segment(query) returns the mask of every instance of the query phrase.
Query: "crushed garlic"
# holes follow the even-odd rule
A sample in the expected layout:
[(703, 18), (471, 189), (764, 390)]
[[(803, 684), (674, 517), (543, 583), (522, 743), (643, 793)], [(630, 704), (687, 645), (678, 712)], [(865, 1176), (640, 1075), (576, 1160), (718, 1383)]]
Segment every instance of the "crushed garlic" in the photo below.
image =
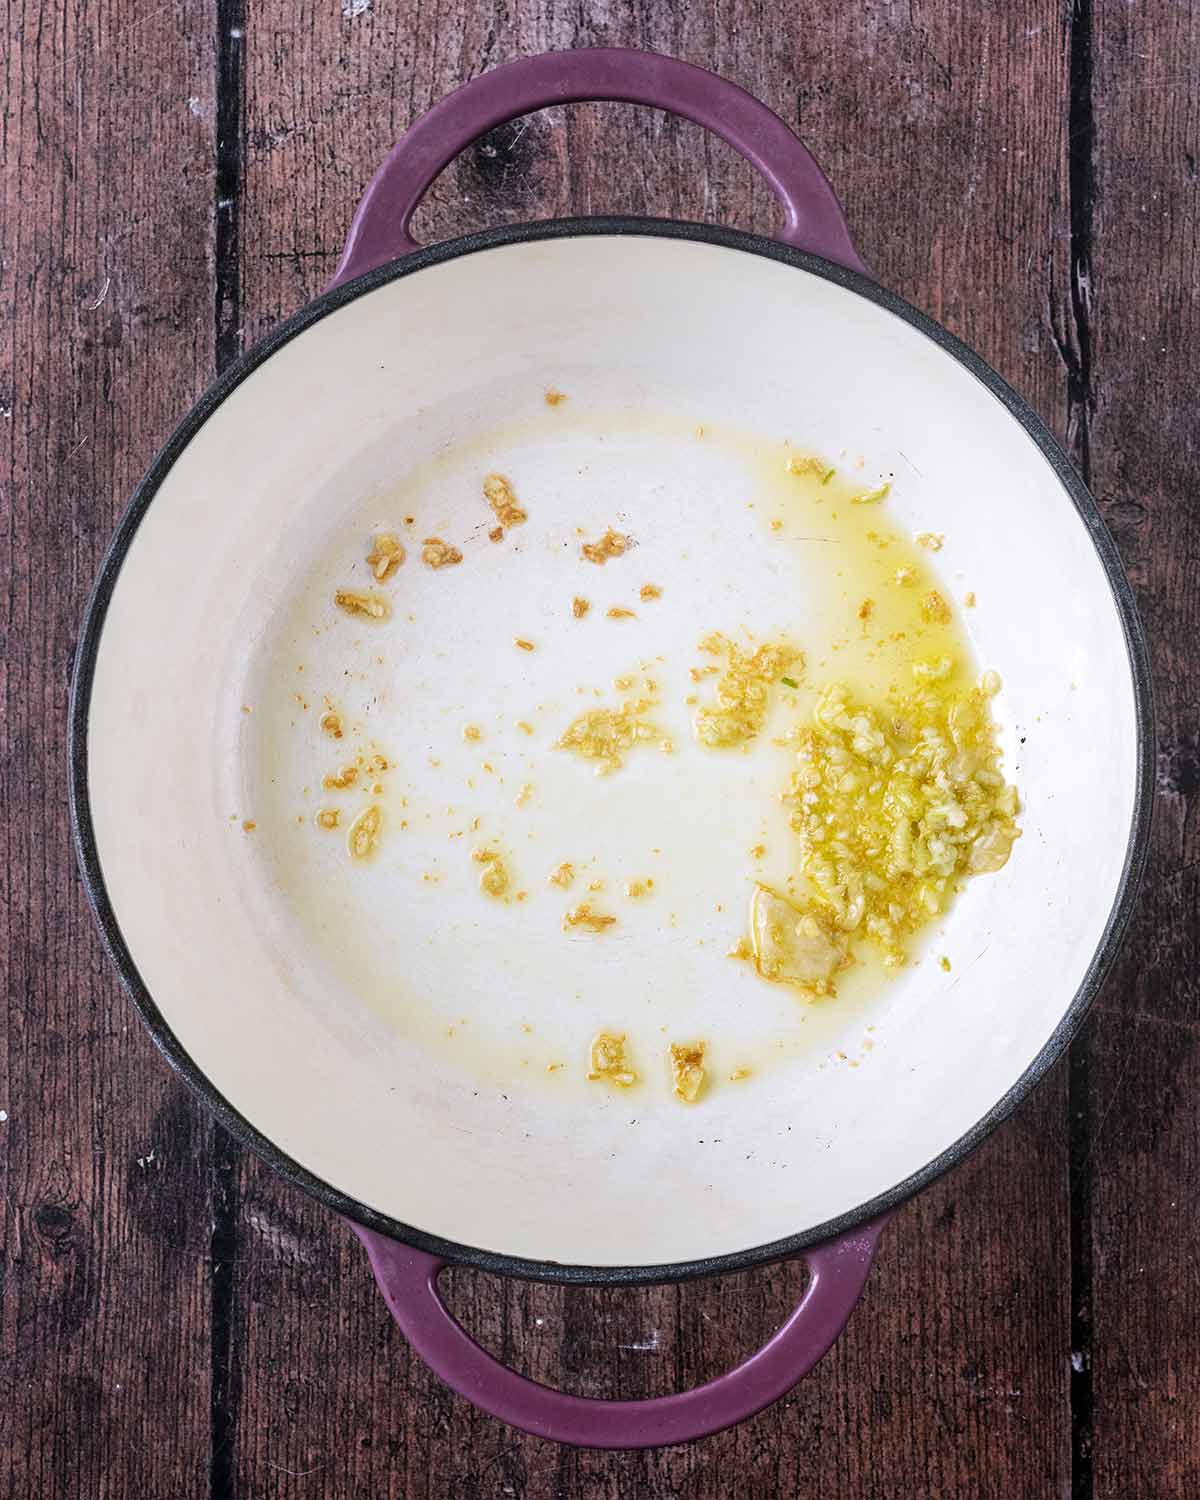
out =
[(464, 555), (457, 547), (448, 544), (438, 537), (430, 537), (425, 539), (422, 549), (422, 560), (426, 565), (435, 570), (461, 563)]
[(626, 1052), (626, 1034), (601, 1031), (592, 1040), (589, 1050), (589, 1069), (587, 1076), (589, 1081), (608, 1081), (622, 1088), (628, 1088), (637, 1082), (638, 1075), (629, 1064)]
[(482, 487), (484, 496), (502, 527), (510, 527), (527, 521), (527, 513), (519, 504), (510, 480), (506, 476), (496, 473), (491, 473), (484, 478)]
[(335, 592), (334, 599), (336, 606), (348, 615), (360, 616), (377, 621), (389, 619), (391, 612), (391, 606), (385, 598), (377, 594), (344, 589), (340, 589)]
[(714, 703), (699, 707), (694, 719), (694, 730), (697, 740), (711, 748), (723, 748), (754, 739), (763, 726), (769, 704), (768, 688), (790, 669), (803, 669), (804, 659), (801, 652), (787, 645), (761, 645), (753, 651), (745, 650), (718, 633), (701, 640), (700, 649), (715, 655), (725, 655), (726, 665), (716, 685)]
[(581, 548), (581, 557), (598, 565), (604, 565), (608, 559), (622, 556), (632, 544), (632, 539), (609, 528), (596, 543), (584, 543)]
[(403, 545), (395, 534), (388, 532), (376, 534), (373, 549), (367, 556), (367, 561), (377, 582), (385, 582), (394, 574), (405, 560), (406, 552)]
[(377, 805), (372, 804), (362, 811), (349, 827), (347, 835), (347, 848), (351, 857), (360, 860), (368, 858), (377, 850), (382, 823), (382, 813)]
[(704, 1041), (693, 1044), (670, 1043), (669, 1053), (673, 1091), (677, 1098), (688, 1103), (695, 1103), (703, 1088), (706, 1074), (703, 1064), (706, 1048)]

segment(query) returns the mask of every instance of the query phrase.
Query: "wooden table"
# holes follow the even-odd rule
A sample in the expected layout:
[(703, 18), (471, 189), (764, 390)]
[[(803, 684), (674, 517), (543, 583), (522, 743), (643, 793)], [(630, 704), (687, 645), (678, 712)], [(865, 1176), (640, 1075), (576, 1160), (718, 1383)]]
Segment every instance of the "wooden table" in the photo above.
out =
[[(189, 1500), (193, 1497), (571, 1497), (1143, 1497), (1200, 1496), (1200, 1387), (1195, 1194), (1200, 1189), (1197, 904), (1200, 863), (1200, 505), (1197, 0), (862, 3), (569, 6), (538, 0), (477, 8), (461, 0), (175, 0), (9, 0), (4, 97), (0, 430), (8, 585), (3, 597), (3, 947), (7, 1024), (0, 1068), (3, 1252), (0, 1311), (0, 1494), (13, 1500)], [(882, 279), (977, 347), (1042, 412), (1093, 489), (1129, 568), (1153, 648), (1158, 694), (1157, 817), (1151, 870), (1124, 954), (1066, 1061), (975, 1157), (905, 1210), (888, 1233), (867, 1296), (835, 1351), (788, 1399), (740, 1429), (696, 1446), (641, 1455), (580, 1454), (524, 1437), (475, 1412), (426, 1374), (390, 1323), (349, 1230), (281, 1182), (210, 1122), (154, 1051), (104, 959), (76, 877), (67, 828), (64, 733), (70, 663), (85, 595), (119, 511), (151, 455), (214, 373), (315, 292), (331, 272), (353, 205), (380, 156), (413, 117), (462, 79), (522, 52), (594, 43), (643, 45), (711, 65), (767, 101), (803, 134), (841, 191), (859, 247)], [(495, 133), (455, 163), (420, 212), (429, 239), (500, 221), (609, 210), (772, 226), (770, 197), (746, 166), (696, 128), (631, 108), (555, 109)], [(592, 1395), (666, 1393), (718, 1372), (761, 1341), (795, 1300), (801, 1273), (785, 1266), (685, 1288), (617, 1293), (546, 1289), (457, 1274), (451, 1301), (471, 1328), (519, 1369)]]

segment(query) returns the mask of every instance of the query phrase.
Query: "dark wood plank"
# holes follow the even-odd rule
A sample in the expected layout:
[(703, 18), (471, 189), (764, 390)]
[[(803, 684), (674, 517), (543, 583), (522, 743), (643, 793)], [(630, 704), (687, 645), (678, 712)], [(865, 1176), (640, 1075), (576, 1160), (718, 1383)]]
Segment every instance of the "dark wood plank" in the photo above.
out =
[[(234, 1299), (240, 1379), (234, 1426), (237, 1493), (270, 1496), (722, 1497), (805, 1494), (1003, 1496), (1063, 1493), (1069, 1483), (1069, 1280), (1065, 1074), (1061, 1070), (971, 1163), (908, 1209), (890, 1232), (867, 1300), (830, 1360), (786, 1402), (735, 1432), (695, 1447), (636, 1457), (564, 1452), (507, 1430), (447, 1393), (414, 1361), (382, 1311), (352, 1236), (250, 1159), (241, 1166)], [(881, 9), (822, 4), (782, 24), (776, 12), (745, 0), (713, 7), (581, 12), (531, 0), (495, 13), (453, 3), (343, 8), (252, 0), (248, 14), (241, 324), (255, 337), (317, 290), (332, 268), (358, 193), (404, 124), (457, 82), (507, 58), (544, 47), (606, 43), (650, 46), (717, 67), (797, 122), (844, 195), (861, 248), (883, 278), (972, 341), (1064, 433), (1067, 379), (1056, 339), (1068, 302), (1065, 18), (1061, 5), (973, 6), (969, 26), (942, 4)], [(747, 167), (696, 129), (643, 111), (583, 107), (549, 111), (467, 153), (437, 184), (419, 219), (427, 239), (509, 219), (609, 209), (719, 219), (767, 230), (773, 207)], [(550, 1291), (463, 1273), (453, 1279), (452, 1300), (466, 1322), (518, 1367), (564, 1387), (599, 1395), (664, 1393), (725, 1368), (776, 1325), (798, 1293), (797, 1270), (782, 1267), (718, 1283), (624, 1294)]]
[(1090, 298), (1093, 486), (1134, 580), (1153, 652), (1158, 730), (1157, 815), (1150, 872), (1129, 940), (1088, 1031), (1085, 1141), (1091, 1191), (1093, 1458), (1096, 1498), (1200, 1496), (1200, 1314), (1195, 1199), (1200, 1170), (1200, 739), (1197, 723), (1200, 685), (1200, 509), (1195, 498), (1200, 449), (1194, 394), (1200, 383), (1200, 203), (1194, 61), (1200, 6), (1163, 0), (1132, 10), (1111, 0), (1096, 0), (1094, 23), (1095, 179)]
[(3, 1244), (0, 1256), (0, 1494), (23, 1497), (147, 1497), (204, 1493), (209, 1465), (208, 1124), (154, 1051), (104, 959), (75, 875), (66, 817), (65, 723), (71, 658), (86, 592), (130, 487), (209, 374), (212, 356), (212, 7), (204, 0), (159, 7), (122, 0), (71, 0), (54, 8), (13, 0), (5, 8), (0, 90), (3, 252), (0, 261), (0, 485), (3, 639), (0, 655), (0, 840), (0, 959), (7, 1017), (0, 1054), (0, 1171), (3, 1175)]

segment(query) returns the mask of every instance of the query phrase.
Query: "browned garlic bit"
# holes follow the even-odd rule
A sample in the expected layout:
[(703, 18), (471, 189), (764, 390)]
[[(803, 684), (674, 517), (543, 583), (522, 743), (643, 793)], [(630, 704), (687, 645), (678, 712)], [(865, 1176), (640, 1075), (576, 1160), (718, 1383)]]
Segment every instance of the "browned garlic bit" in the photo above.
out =
[(619, 619), (636, 618), (635, 612), (627, 608), (619, 606), (613, 606), (608, 609), (606, 613), (607, 617), (611, 619)]
[(617, 920), (615, 916), (593, 913), (589, 904), (583, 903), (565, 912), (562, 922), (562, 930), (567, 931), (579, 928), (595, 933), (602, 933), (615, 924)]
[(346, 765), (339, 772), (326, 774), (322, 780), (322, 787), (327, 790), (346, 790), (357, 781), (359, 772), (356, 765)]
[(732, 1072), (728, 1075), (728, 1082), (737, 1082), (742, 1081), (752, 1075), (752, 1068), (743, 1065), (734, 1068)]
[(489, 530), (488, 535), (489, 540), (495, 543), (502, 541), (504, 537), (504, 531), (503, 527), (499, 525)]
[(334, 601), (337, 607), (350, 616), (358, 616), (377, 621), (387, 620), (390, 616), (391, 610), (388, 600), (377, 594), (344, 589), (340, 589), (335, 592)]
[(710, 748), (724, 748), (754, 739), (764, 725), (768, 707), (768, 690), (785, 672), (804, 669), (803, 653), (787, 645), (762, 645), (752, 652), (744, 650), (720, 634), (712, 634), (700, 642), (700, 649), (715, 655), (725, 654), (726, 666), (716, 685), (715, 704), (700, 706), (693, 720), (696, 739)]
[(483, 479), (483, 493), (501, 526), (510, 527), (527, 521), (527, 512), (520, 506), (510, 481), (506, 476), (493, 472)]
[(396, 535), (389, 532), (382, 532), (375, 536), (373, 550), (367, 555), (367, 561), (377, 582), (384, 582), (390, 579), (404, 561), (406, 556), (405, 548)]
[(330, 709), (320, 718), (319, 727), (332, 738), (340, 740), (343, 736), (343, 727), (340, 715), (334, 709)]
[(422, 549), (422, 561), (432, 569), (440, 569), (461, 563), (463, 555), (457, 547), (448, 544), (438, 537), (430, 537), (425, 539)]
[(641, 588), (639, 592), (642, 600), (647, 602), (662, 597), (663, 590), (659, 586), (652, 583), (646, 583)]
[(650, 699), (627, 700), (619, 709), (598, 708), (587, 711), (575, 719), (555, 744), (555, 748), (572, 750), (583, 758), (597, 762), (596, 774), (607, 774), (623, 765), (623, 755), (640, 742), (647, 742), (662, 738), (660, 732), (641, 716), (653, 705)]
[(588, 612), (590, 608), (590, 603), (587, 599), (580, 596), (574, 596), (572, 603), (572, 613), (575, 618), (579, 619), (584, 617)]
[(589, 1051), (589, 1069), (587, 1076), (589, 1081), (604, 1080), (625, 1089), (637, 1082), (638, 1075), (629, 1064), (625, 1048), (626, 1034), (601, 1031), (592, 1040)]
[(250, 832), (255, 831), (257, 827), (257, 823), (253, 820), (245, 820), (242, 824), (243, 831)]
[(334, 809), (323, 809), (317, 812), (315, 819), (317, 826), (324, 830), (332, 830), (338, 828), (340, 821), (340, 810)]
[(482, 732), (478, 725), (468, 724), (462, 728), (462, 738), (466, 741), (472, 742), (481, 740)]
[(864, 622), (868, 621), (873, 613), (875, 605), (875, 600), (868, 598), (862, 601), (858, 608), (857, 615), (858, 619)]
[(564, 889), (569, 888), (573, 881), (575, 873), (573, 863), (564, 861), (547, 877), (549, 883)]
[(640, 899), (646, 896), (653, 887), (654, 883), (653, 878), (632, 880), (624, 885), (624, 894), (631, 899)]
[(622, 556), (631, 546), (631, 539), (608, 528), (597, 543), (584, 543), (581, 548), (581, 557), (598, 565), (604, 565), (608, 559)]
[(920, 605), (922, 618), (928, 623), (948, 624), (953, 616), (949, 605), (943, 596), (936, 590), (931, 590), (921, 598)]
[(352, 858), (360, 860), (368, 858), (377, 850), (382, 823), (382, 813), (377, 805), (371, 804), (358, 815), (350, 826), (347, 833), (347, 849)]
[(671, 1043), (669, 1051), (673, 1090), (676, 1097), (685, 1102), (693, 1103), (698, 1099), (705, 1081), (705, 1070), (703, 1064), (706, 1047), (704, 1041), (693, 1044)]
[(544, 395), (545, 404), (551, 407), (555, 407), (568, 399), (567, 395), (551, 386), (546, 391)]
[(479, 886), (484, 893), (494, 898), (500, 898), (508, 891), (510, 882), (508, 870), (502, 856), (498, 851), (488, 848), (483, 848), (472, 851), (472, 859), (484, 867), (479, 877)]
[(514, 638), (513, 644), (517, 648), (526, 652), (533, 652), (536, 648), (533, 642), (524, 638)]

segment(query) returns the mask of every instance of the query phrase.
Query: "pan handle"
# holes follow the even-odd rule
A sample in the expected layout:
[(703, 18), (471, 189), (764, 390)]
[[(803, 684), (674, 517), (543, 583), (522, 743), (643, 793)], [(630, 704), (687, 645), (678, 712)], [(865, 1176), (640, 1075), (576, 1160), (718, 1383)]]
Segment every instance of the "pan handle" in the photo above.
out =
[(513, 1372), (476, 1344), (444, 1305), (436, 1282), (446, 1262), (354, 1224), (350, 1225), (363, 1242), (387, 1306), (412, 1347), (445, 1383), (479, 1408), (513, 1426), (540, 1437), (584, 1448), (633, 1449), (675, 1444), (714, 1434), (756, 1413), (778, 1399), (815, 1366), (842, 1331), (862, 1292), (882, 1230), (890, 1213), (844, 1236), (803, 1253), (811, 1277), (796, 1310), (766, 1344), (733, 1370), (688, 1392), (642, 1401), (606, 1401), (561, 1393)]
[(776, 238), (860, 272), (866, 270), (853, 245), (838, 199), (814, 158), (779, 116), (738, 86), (703, 69), (663, 55), (638, 50), (597, 48), (552, 52), (511, 62), (475, 78), (438, 102), (409, 128), (377, 171), (357, 209), (331, 287), (419, 248), (410, 231), (411, 218), (429, 186), (454, 157), (487, 131), (537, 109), (556, 104), (603, 100), (634, 103), (666, 110), (689, 119), (721, 136), (765, 177), (784, 210), (784, 223)]

